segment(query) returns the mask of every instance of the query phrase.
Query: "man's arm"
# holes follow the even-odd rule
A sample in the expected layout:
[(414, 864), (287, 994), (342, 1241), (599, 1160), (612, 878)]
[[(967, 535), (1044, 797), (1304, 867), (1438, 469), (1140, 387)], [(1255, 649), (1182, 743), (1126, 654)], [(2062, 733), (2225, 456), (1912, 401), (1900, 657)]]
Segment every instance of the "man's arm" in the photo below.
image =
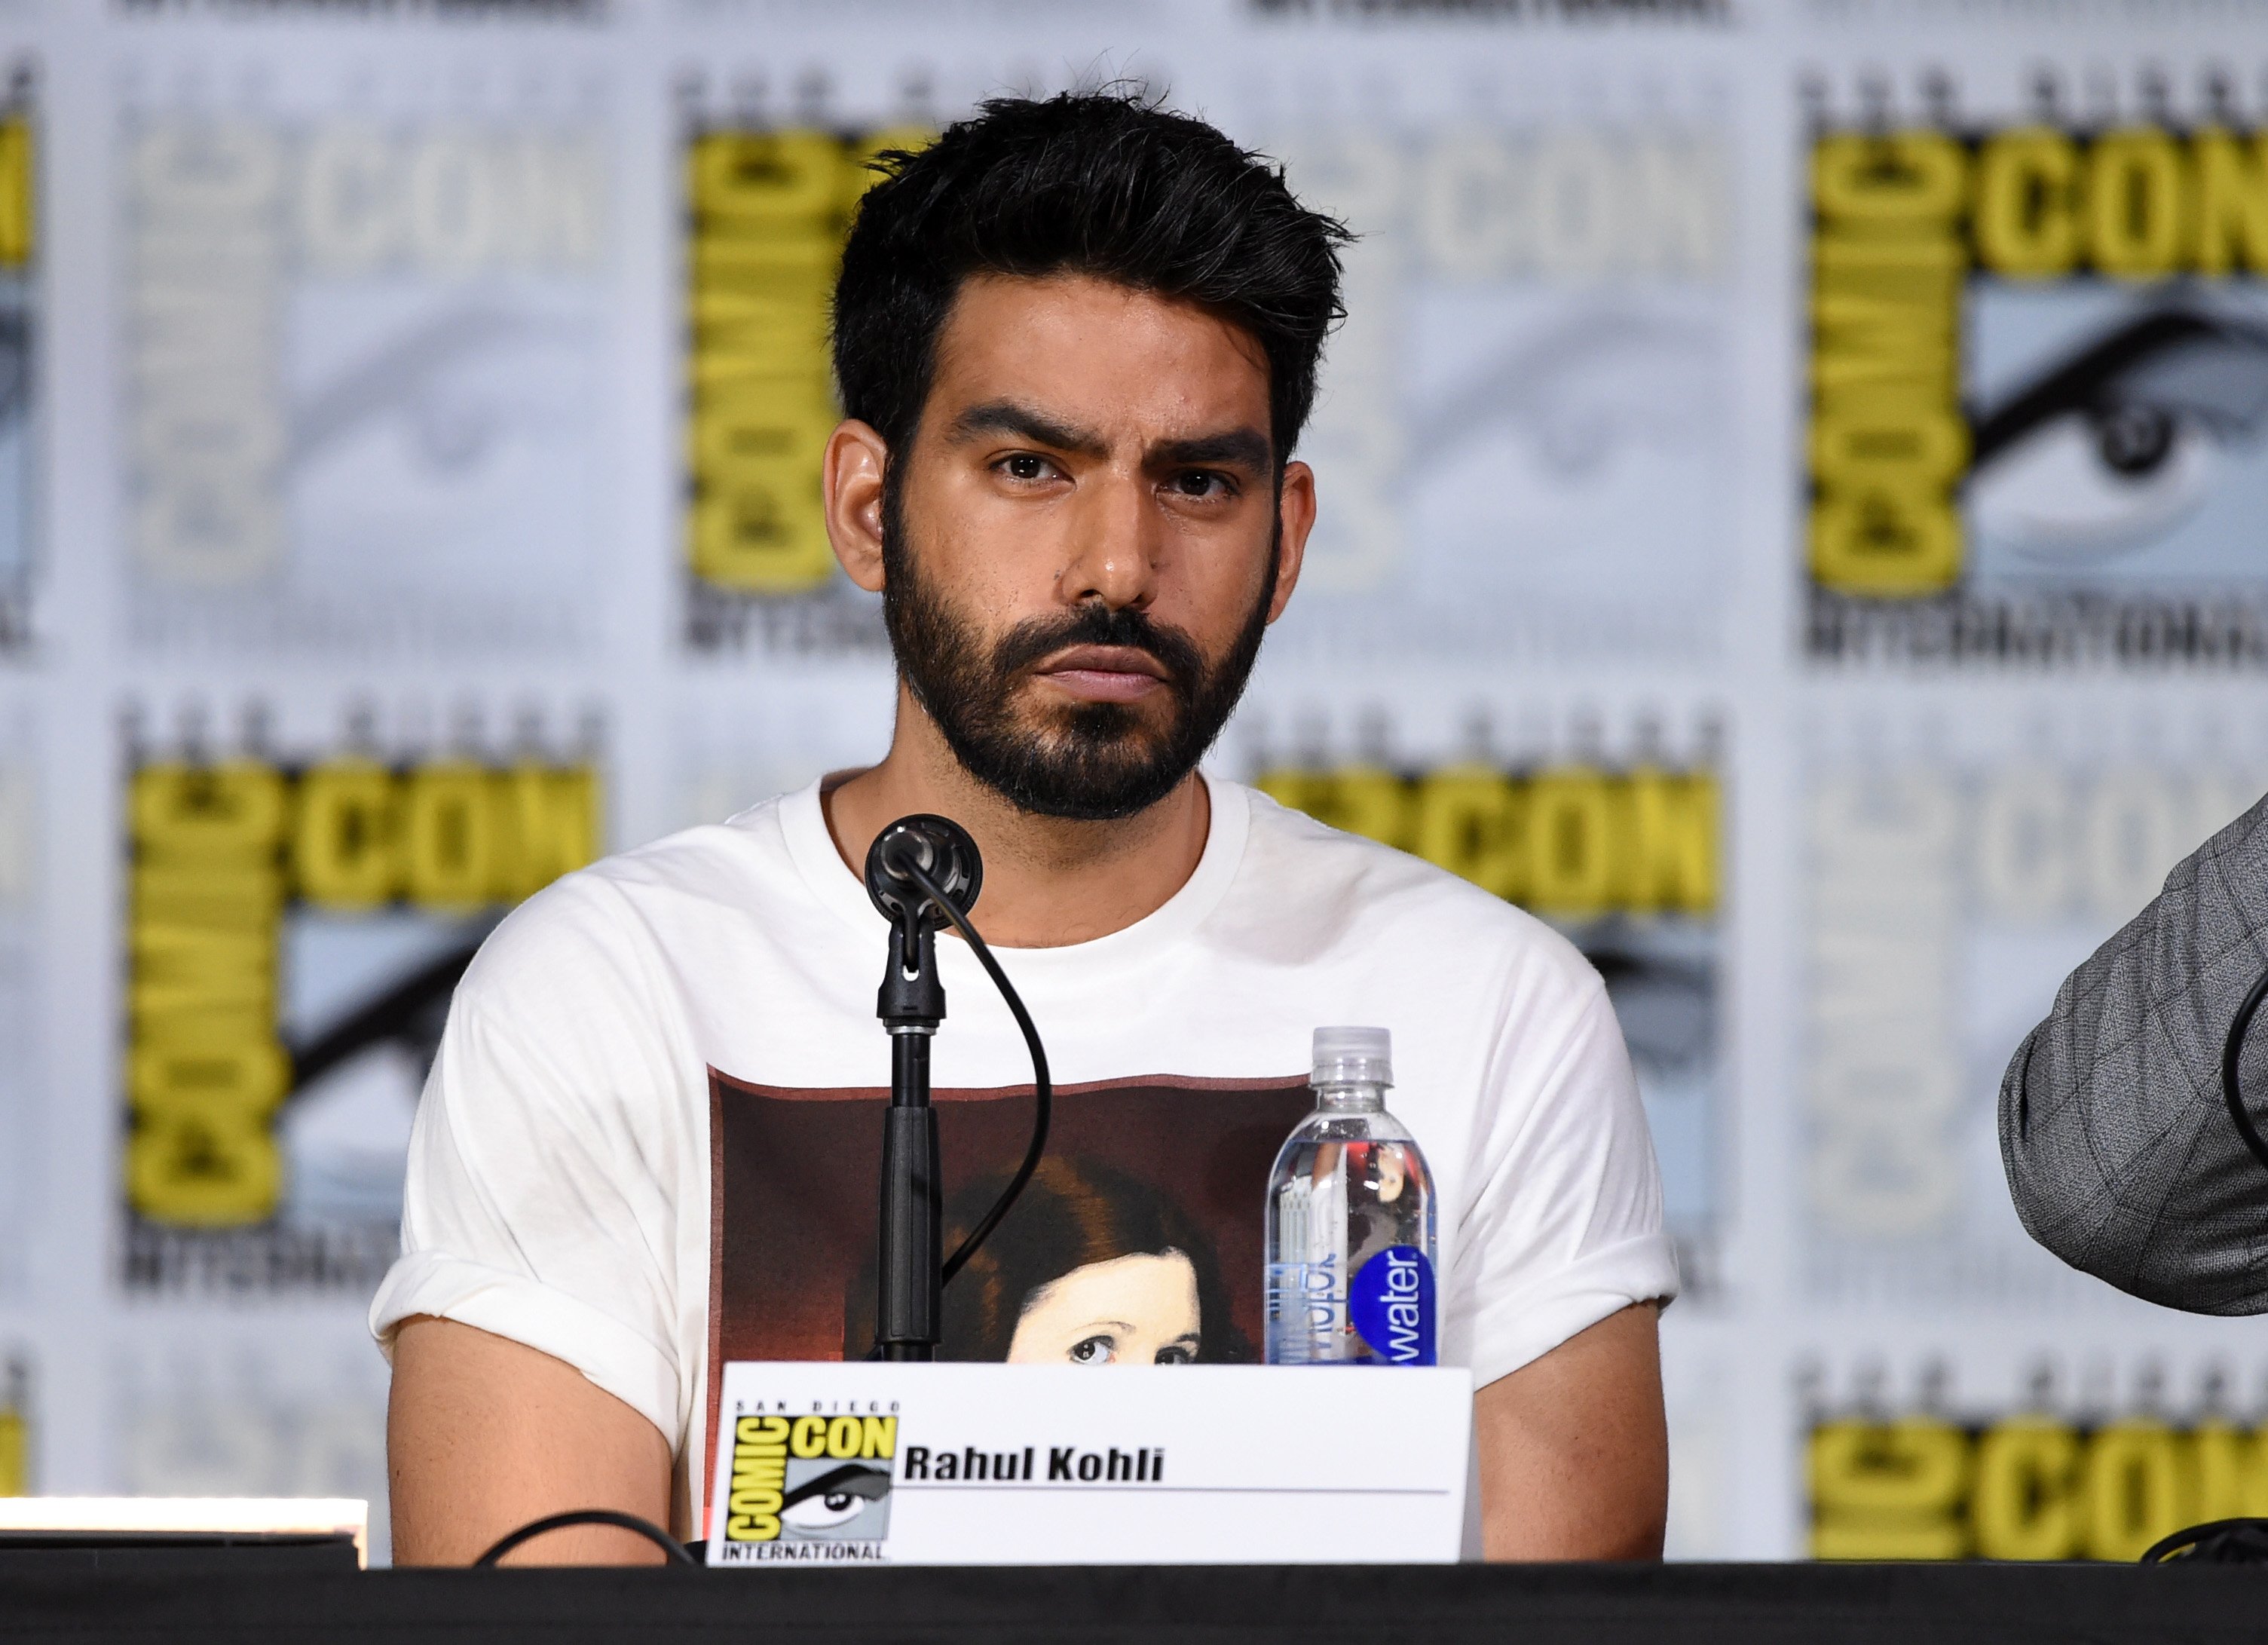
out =
[[(467, 1565), (508, 1532), (539, 1517), (574, 1509), (612, 1508), (671, 1527), (671, 1447), (650, 1420), (558, 1360), (519, 1343), (454, 1322), (418, 1315), (402, 1322), (394, 1339), (387, 1439), (394, 1559), (400, 1565)], [(657, 1563), (664, 1555), (644, 1538), (611, 1527), (588, 1526), (549, 1532), (506, 1556), (505, 1563)]]
[[(2198, 1312), (2242, 1315), (2268, 1310), (2268, 1250), (2259, 1238), (2268, 1184), (2228, 1114), (2220, 1087), (2221, 1050), (2241, 1002), (2268, 962), (2268, 800), (2263, 800), (2172, 870), (2160, 896), (2064, 982), (2050, 1014), (2020, 1044), (2000, 1087), (1999, 1140), (2011, 1196), (2028, 1231), (2065, 1261), (2152, 1302)], [(2260, 1094), (2268, 1090), (2268, 1018), (2247, 1039), (2241, 1088), (2255, 1095), (2251, 1115), (2261, 1124)]]
[(1660, 1368), (1656, 1304), (1646, 1303), (1624, 1309), (1478, 1391), (1474, 1406), (1484, 1523), (1484, 1552), (1490, 1560), (1659, 1559), (1663, 1546), (1669, 1465)]

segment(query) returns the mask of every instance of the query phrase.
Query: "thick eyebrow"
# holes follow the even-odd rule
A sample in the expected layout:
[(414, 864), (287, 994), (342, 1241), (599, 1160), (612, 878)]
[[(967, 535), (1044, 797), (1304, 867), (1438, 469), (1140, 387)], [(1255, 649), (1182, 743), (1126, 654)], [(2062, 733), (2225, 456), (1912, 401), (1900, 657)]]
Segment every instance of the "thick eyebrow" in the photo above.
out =
[[(1004, 435), (1029, 441), (1038, 446), (1090, 457), (1108, 456), (1108, 442), (1097, 433), (1059, 422), (1035, 409), (1010, 401), (998, 400), (971, 406), (954, 417), (946, 433), (948, 440), (956, 444)], [(1209, 465), (1235, 466), (1263, 473), (1272, 461), (1272, 445), (1263, 433), (1248, 426), (1158, 443), (1145, 453), (1145, 466), (1154, 470)]]
[(1154, 469), (1209, 465), (1239, 466), (1256, 473), (1267, 471), (1272, 459), (1272, 447), (1267, 437), (1253, 428), (1242, 427), (1183, 439), (1163, 442), (1149, 449), (1146, 465)]
[(1099, 435), (1057, 422), (1035, 409), (1005, 400), (984, 402), (967, 409), (955, 417), (946, 432), (946, 439), (956, 445), (988, 436), (1006, 435), (1058, 450), (1094, 457), (1107, 456), (1107, 443)]

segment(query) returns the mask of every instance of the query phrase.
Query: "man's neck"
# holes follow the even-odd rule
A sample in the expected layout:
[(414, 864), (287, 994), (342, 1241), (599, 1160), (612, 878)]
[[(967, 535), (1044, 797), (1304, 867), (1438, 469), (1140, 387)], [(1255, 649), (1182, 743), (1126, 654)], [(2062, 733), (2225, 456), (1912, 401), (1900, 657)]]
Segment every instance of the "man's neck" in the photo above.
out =
[(988, 942), (1005, 947), (1055, 947), (1088, 941), (1129, 926), (1164, 904), (1186, 883), (1203, 854), (1210, 827), (1210, 799), (1204, 783), (1193, 773), (1162, 800), (1130, 818), (1083, 822), (1038, 815), (1017, 808), (973, 778), (952, 754), (934, 724), (902, 687), (893, 745), (883, 761), (827, 793), (822, 805), (837, 851), (853, 873), (862, 874), (868, 847), (882, 828), (900, 816), (925, 811), (950, 817), (969, 830), (983, 855), (983, 882), (973, 922)]

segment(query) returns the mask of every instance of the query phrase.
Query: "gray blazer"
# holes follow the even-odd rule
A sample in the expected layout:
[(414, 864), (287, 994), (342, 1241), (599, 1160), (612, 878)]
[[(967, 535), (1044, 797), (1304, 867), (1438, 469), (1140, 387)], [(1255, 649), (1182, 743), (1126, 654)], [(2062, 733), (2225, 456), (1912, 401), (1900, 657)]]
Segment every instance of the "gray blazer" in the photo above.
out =
[[(2148, 1301), (2205, 1314), (2268, 1312), (2268, 1170), (2248, 1151), (2227, 1110), (2220, 1082), (2223, 1044), (2237, 1008), (2268, 964), (2268, 800), (2264, 800), (2174, 869), (2157, 898), (2063, 983), (2050, 1014), (2020, 1044), (2000, 1086), (1998, 1127), (2007, 1177), (2020, 1216), (2033, 1237), (2069, 1263)], [(2240, 1086), (2257, 1129), (2268, 1135), (2268, 1007), (2263, 1007), (2246, 1041)]]

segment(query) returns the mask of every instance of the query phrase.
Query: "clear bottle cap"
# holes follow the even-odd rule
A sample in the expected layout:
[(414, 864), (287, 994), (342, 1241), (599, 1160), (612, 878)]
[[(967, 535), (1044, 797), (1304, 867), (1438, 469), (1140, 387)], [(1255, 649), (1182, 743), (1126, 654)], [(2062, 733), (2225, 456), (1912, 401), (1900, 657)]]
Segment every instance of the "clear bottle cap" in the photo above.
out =
[(1314, 1085), (1368, 1084), (1392, 1086), (1390, 1030), (1381, 1027), (1317, 1027), (1313, 1035), (1311, 1083)]

